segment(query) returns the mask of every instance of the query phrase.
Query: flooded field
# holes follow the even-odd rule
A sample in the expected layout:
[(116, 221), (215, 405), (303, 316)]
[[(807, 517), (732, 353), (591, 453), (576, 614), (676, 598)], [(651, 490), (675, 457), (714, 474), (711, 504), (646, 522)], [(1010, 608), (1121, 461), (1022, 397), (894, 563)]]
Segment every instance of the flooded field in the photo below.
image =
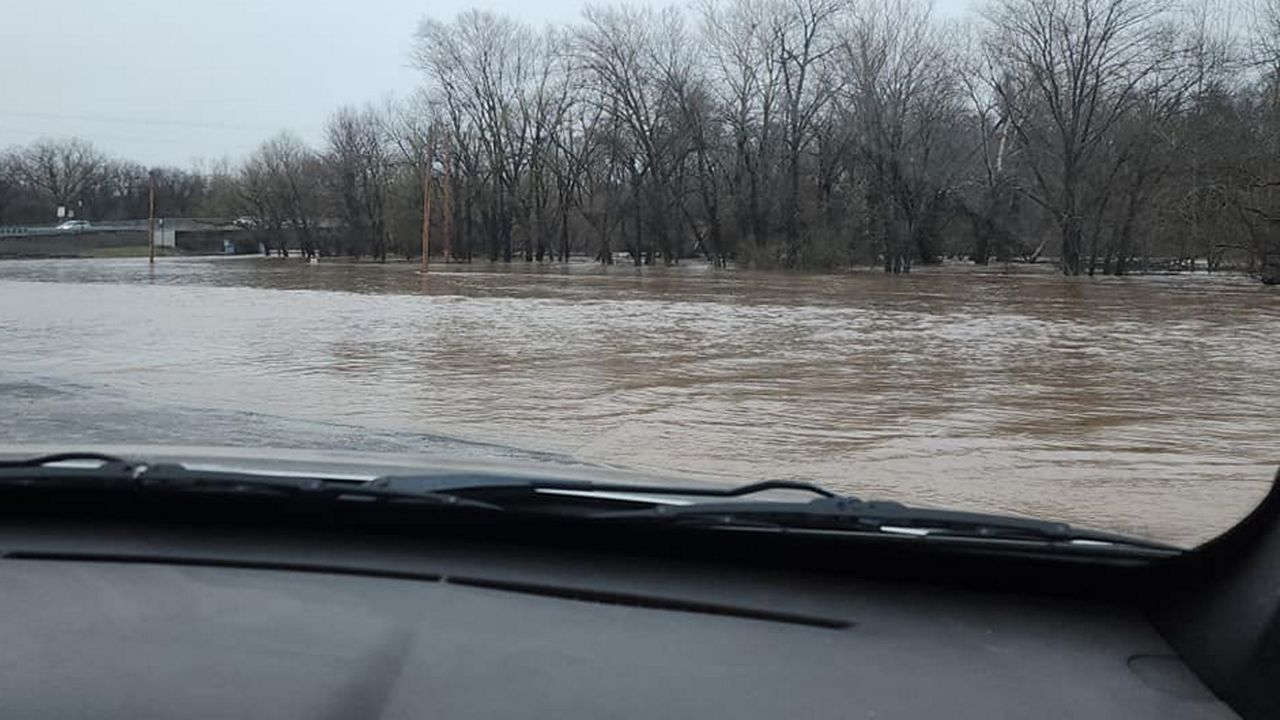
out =
[(1184, 543), (1207, 539), (1234, 523), (1260, 499), (1280, 462), (1280, 291), (1234, 275), (1065, 279), (1045, 270), (948, 268), (890, 277), (874, 272), (821, 276), (717, 270), (698, 265), (667, 268), (572, 266), (436, 266), (424, 277), (410, 264), (301, 263), (298, 259), (164, 259), (151, 268), (137, 259), (0, 261), (0, 442), (145, 443), (349, 448), (395, 452), (431, 447), (480, 456), (561, 457), (663, 475), (726, 482), (775, 478), (811, 480), (858, 496), (1041, 516)]

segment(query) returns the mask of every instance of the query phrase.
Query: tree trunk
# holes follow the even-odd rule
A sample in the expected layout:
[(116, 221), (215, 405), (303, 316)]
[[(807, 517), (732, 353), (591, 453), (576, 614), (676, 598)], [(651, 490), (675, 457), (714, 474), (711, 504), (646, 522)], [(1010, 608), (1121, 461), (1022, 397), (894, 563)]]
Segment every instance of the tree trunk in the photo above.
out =
[(642, 223), (642, 209), (641, 194), (639, 191), (639, 183), (637, 182), (634, 195), (635, 209), (634, 215), (635, 227), (635, 235), (632, 254), (634, 266), (639, 267), (642, 263), (642, 242), (643, 238)]
[(566, 263), (569, 261), (570, 251), (570, 238), (568, 230), (568, 208), (567, 204), (562, 204), (560, 208), (560, 230), (561, 262)]
[(1279, 228), (1265, 228), (1261, 236), (1259, 264), (1261, 281), (1268, 285), (1280, 285), (1280, 235)]
[(463, 220), (462, 253), (468, 262), (472, 260), (473, 247), (474, 221), (473, 212), (474, 210), (472, 197), (468, 192), (463, 203), (462, 222)]
[(614, 264), (611, 242), (611, 235), (610, 214), (607, 208), (607, 198), (606, 200), (606, 208), (602, 215), (602, 219), (600, 225), (600, 246), (597, 255), (597, 260), (605, 265), (610, 265)]
[(988, 229), (991, 224), (990, 219), (983, 219), (976, 213), (970, 212), (969, 216), (974, 234), (974, 243), (972, 253), (973, 263), (979, 265), (988, 265), (990, 256), (990, 233)]
[(1094, 277), (1097, 268), (1099, 247), (1099, 235), (1095, 233), (1092, 237), (1090, 243), (1090, 250), (1087, 273), (1089, 277)]
[(1067, 275), (1080, 275), (1084, 269), (1082, 256), (1083, 230), (1080, 220), (1072, 208), (1062, 220), (1062, 249), (1061, 256), (1062, 272)]
[(751, 234), (756, 248), (763, 249), (767, 242), (767, 238), (760, 206), (760, 197), (758, 173), (750, 172), (749, 210), (749, 218)]
[[(540, 261), (542, 260), (542, 253), (541, 248), (542, 242), (540, 232), (539, 221), (536, 208), (532, 213), (527, 213), (525, 219), (526, 233), (524, 253), (524, 260), (527, 262), (533, 262), (535, 258)], [(537, 202), (535, 198), (535, 207)]]
[(788, 267), (795, 267), (799, 259), (799, 228), (798, 224), (799, 208), (799, 148), (794, 141), (789, 166), (786, 229), (786, 243), (784, 264)]

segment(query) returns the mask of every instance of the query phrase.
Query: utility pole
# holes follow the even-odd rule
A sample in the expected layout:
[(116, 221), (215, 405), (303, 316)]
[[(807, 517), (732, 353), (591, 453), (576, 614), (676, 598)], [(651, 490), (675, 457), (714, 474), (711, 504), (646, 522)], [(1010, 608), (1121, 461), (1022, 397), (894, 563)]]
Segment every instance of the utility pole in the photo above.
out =
[(422, 240), (422, 273), (427, 272), (429, 267), (429, 230), (431, 201), (430, 190), (432, 171), (432, 156), (433, 152), (432, 141), (429, 133), (426, 150), (426, 158), (423, 169), (424, 173)]
[(155, 257), (155, 179), (156, 171), (153, 169), (149, 171), (149, 208), (148, 231), (149, 257), (149, 263), (154, 265)]
[(443, 149), (443, 184), (442, 189), (444, 246), (443, 250), (444, 260), (447, 264), (452, 261), (453, 249), (453, 215), (450, 161), (450, 143), (446, 137)]

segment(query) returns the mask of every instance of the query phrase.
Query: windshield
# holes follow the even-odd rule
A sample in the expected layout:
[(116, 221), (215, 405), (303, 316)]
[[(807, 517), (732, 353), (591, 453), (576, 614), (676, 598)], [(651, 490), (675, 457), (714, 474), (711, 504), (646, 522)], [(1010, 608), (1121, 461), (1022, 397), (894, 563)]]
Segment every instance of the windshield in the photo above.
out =
[[(141, 446), (280, 448), (631, 471), (638, 476), (731, 485), (768, 480), (799, 480), (863, 498), (1052, 520), (1190, 547), (1228, 530), (1266, 494), (1280, 456), (1280, 3), (1262, 0), (1243, 15), (1211, 3), (1169, 7), (1140, 0), (986, 0), (975, 5), (905, 0), (710, 0), (685, 7), (636, 5), (494, 9), (393, 3), (364, 15), (352, 4), (275, 4), (250, 17), (218, 4), (160, 12), (157, 1), (110, 8), (82, 1), (74, 10), (33, 5), (8, 10), (0, 61), (25, 70), (0, 80), (0, 449)], [(110, 83), (84, 77), (84, 57), (94, 57)]]

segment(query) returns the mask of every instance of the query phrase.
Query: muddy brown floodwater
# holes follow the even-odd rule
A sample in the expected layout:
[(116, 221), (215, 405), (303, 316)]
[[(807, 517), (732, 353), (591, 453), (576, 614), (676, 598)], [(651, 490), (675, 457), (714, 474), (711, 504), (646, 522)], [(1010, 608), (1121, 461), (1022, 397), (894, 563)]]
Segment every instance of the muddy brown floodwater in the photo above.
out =
[[(715, 270), (699, 265), (668, 268), (437, 266), (424, 278), (414, 266), (234, 258), (222, 259), (103, 260), (0, 262), (0, 388), (9, 388), (0, 442), (123, 440), (180, 440), (192, 444), (303, 444), (315, 427), (325, 444), (368, 450), (367, 438), (419, 433), (548, 453), (656, 474), (729, 482), (774, 478), (811, 480), (860, 496), (1047, 517), (1187, 544), (1207, 539), (1235, 523), (1263, 496), (1280, 462), (1280, 291), (1234, 275), (1066, 279), (1040, 268), (946, 268), (893, 278), (877, 273), (806, 275)], [(251, 419), (258, 430), (237, 436), (226, 414)]]

